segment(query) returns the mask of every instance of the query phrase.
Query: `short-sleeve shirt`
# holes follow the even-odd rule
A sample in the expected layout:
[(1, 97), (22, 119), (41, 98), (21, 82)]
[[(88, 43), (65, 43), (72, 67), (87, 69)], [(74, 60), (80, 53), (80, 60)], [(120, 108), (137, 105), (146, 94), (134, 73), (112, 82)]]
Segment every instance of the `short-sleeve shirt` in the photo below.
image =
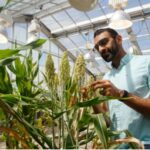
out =
[[(127, 91), (145, 99), (146, 99), (150, 98), (150, 56), (148, 55), (136, 55), (126, 54), (121, 60), (119, 67), (116, 69), (114, 68), (104, 76), (104, 79), (108, 79), (109, 80), (118, 88), (123, 90), (127, 90)], [(148, 142), (148, 140), (150, 144), (150, 118), (148, 118), (144, 116), (122, 102), (118, 100), (109, 101), (109, 105), (110, 115), (112, 123), (112, 128), (115, 130), (129, 130), (133, 136), (141, 140), (141, 141)]]

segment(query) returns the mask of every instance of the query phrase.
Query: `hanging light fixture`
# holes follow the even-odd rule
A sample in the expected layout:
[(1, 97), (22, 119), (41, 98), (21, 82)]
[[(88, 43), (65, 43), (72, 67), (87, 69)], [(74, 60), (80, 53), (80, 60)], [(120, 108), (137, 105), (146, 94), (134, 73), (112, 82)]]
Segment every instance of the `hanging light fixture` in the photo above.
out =
[(110, 20), (109, 27), (115, 29), (126, 29), (132, 26), (132, 22), (130, 17), (128, 13), (127, 15), (127, 13), (123, 11), (123, 8), (127, 6), (128, 2), (128, 0), (109, 0), (109, 4), (112, 8), (116, 10), (112, 16)]
[(112, 6), (112, 8), (117, 10), (120, 9), (125, 8), (127, 6), (128, 2), (128, 0), (109, 0), (109, 3), (108, 3), (111, 8)]
[(39, 34), (37, 33), (33, 34), (35, 33), (30, 33), (29, 32), (28, 37), (27, 43), (30, 43), (37, 40), (39, 38)]
[(28, 29), (28, 33), (36, 33), (40, 32), (41, 29), (37, 19), (33, 19), (32, 21), (31, 19), (31, 23)]
[(132, 22), (130, 16), (122, 10), (116, 10), (114, 14), (113, 15), (110, 20), (109, 27), (115, 29), (125, 29), (131, 27), (133, 23)]
[(73, 7), (81, 11), (87, 11), (91, 10), (97, 5), (98, 1), (99, 0), (68, 0), (72, 7)]
[(33, 42), (34, 41), (38, 39), (39, 37), (39, 36), (41, 29), (40, 25), (37, 19), (33, 19), (31, 22), (30, 26), (28, 28), (28, 38), (27, 43)]

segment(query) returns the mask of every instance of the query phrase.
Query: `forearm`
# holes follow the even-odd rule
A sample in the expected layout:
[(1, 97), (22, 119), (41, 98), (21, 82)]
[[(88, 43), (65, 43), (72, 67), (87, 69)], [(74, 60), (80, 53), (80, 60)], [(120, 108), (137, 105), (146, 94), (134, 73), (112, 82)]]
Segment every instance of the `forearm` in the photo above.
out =
[(101, 94), (104, 96), (110, 96), (117, 97), (124, 98), (126, 97), (130, 99), (126, 100), (120, 100), (124, 103), (135, 110), (143, 115), (149, 117), (150, 119), (150, 98), (148, 99), (144, 99), (135, 95), (134, 95), (131, 93), (128, 94), (128, 96), (126, 96), (126, 91), (124, 90), (118, 89), (111, 81), (107, 80), (100, 80), (93, 82), (93, 84), (92, 85), (94, 90), (97, 90), (99, 87), (99, 89), (103, 89), (103, 92)]
[(130, 93), (128, 95), (129, 99), (127, 100), (121, 100), (121, 101), (138, 112), (145, 116), (150, 118), (150, 99), (144, 99), (135, 95), (134, 95)]

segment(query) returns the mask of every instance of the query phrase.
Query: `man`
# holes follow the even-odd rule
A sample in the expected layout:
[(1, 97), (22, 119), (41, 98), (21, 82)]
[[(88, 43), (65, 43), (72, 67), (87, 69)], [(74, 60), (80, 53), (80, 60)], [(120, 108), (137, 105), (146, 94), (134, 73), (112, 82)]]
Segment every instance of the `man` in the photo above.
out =
[[(122, 38), (115, 30), (108, 28), (104, 28), (106, 29), (101, 29), (97, 30), (94, 34), (94, 43), (95, 45), (94, 50), (95, 48), (106, 62), (111, 62), (112, 70), (105, 75), (103, 80), (95, 81), (92, 85), (95, 89), (102, 88), (103, 90), (102, 95), (107, 96), (113, 96), (122, 98), (124, 97), (128, 97), (128, 100), (121, 100), (109, 101), (108, 106), (110, 112), (110, 116), (112, 123), (112, 128), (116, 130), (123, 130), (128, 129), (133, 135), (133, 136), (141, 140), (145, 145), (145, 147), (150, 149), (150, 56), (142, 55), (143, 56), (127, 54), (122, 46)], [(94, 107), (96, 113), (102, 111), (98, 105)]]

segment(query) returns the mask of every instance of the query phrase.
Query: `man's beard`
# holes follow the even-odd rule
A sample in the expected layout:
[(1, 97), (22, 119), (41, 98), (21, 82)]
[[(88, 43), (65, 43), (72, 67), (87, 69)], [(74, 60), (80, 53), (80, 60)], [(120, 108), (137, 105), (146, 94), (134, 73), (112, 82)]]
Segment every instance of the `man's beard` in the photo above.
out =
[(102, 52), (101, 55), (103, 59), (107, 62), (111, 62), (114, 58), (118, 52), (119, 50), (118, 46), (115, 40), (114, 41), (111, 48), (108, 48), (106, 52)]

